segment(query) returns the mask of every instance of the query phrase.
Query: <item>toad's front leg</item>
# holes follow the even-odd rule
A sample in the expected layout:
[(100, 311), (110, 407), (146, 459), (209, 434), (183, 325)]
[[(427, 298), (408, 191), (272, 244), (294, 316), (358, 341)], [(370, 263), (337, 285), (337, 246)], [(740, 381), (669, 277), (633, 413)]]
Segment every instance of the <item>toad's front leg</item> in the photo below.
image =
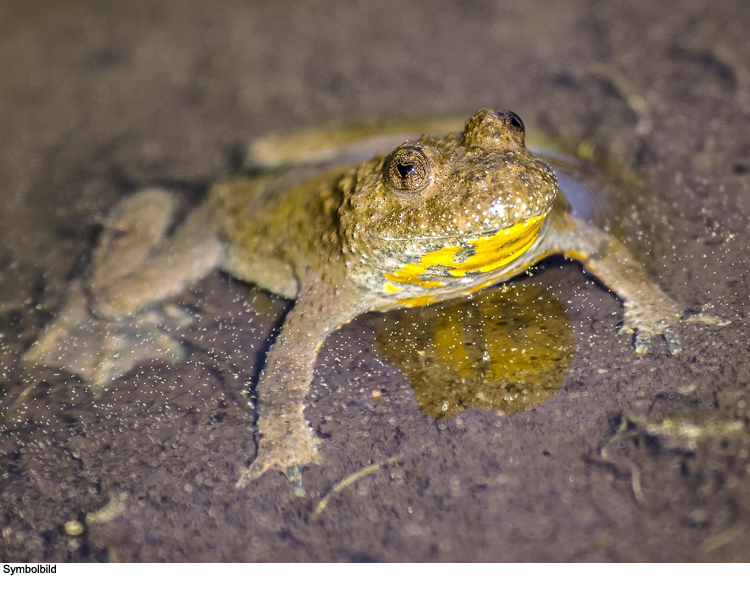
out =
[[(581, 221), (566, 216), (565, 221), (566, 228), (553, 237), (556, 251), (571, 259), (579, 260), (587, 270), (611, 289), (623, 302), (624, 311), (621, 332), (634, 334), (634, 345), (637, 353), (647, 353), (653, 337), (664, 336), (670, 354), (677, 355), (682, 349), (679, 324), (684, 315), (676, 303), (657, 285), (648, 277), (644, 268), (618, 239)], [(720, 317), (698, 314), (689, 319), (722, 327), (730, 322)]]
[(285, 473), (293, 485), (295, 494), (304, 496), (299, 467), (320, 462), (319, 441), (304, 416), (304, 402), (311, 384), (317, 353), (328, 335), (363, 311), (355, 288), (350, 285), (334, 287), (325, 282), (312, 271), (308, 271), (301, 287), (297, 303), (287, 317), (277, 339), (270, 349), (257, 389), (260, 439), (256, 459), (242, 473), (236, 486), (244, 487), (270, 469), (277, 469)]

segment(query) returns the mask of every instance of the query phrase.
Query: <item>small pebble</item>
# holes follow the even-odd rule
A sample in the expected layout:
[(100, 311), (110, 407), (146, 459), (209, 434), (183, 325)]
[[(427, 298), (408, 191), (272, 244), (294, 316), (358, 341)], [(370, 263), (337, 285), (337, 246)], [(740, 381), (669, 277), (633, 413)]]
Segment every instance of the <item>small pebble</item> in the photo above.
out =
[(81, 522), (76, 520), (72, 520), (65, 523), (64, 528), (66, 534), (72, 536), (77, 536), (81, 535), (84, 531), (84, 526)]

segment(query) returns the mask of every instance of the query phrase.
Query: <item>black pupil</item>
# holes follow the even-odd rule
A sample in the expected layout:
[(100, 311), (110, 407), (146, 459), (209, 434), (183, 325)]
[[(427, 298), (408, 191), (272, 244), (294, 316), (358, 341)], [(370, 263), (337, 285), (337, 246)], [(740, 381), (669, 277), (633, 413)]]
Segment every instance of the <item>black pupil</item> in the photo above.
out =
[(405, 178), (414, 171), (414, 167), (411, 165), (406, 164), (406, 165), (401, 164), (397, 164), (397, 169), (402, 178)]
[(520, 129), (522, 126), (521, 122), (518, 117), (512, 114), (511, 113), (510, 120), (511, 125), (515, 127)]

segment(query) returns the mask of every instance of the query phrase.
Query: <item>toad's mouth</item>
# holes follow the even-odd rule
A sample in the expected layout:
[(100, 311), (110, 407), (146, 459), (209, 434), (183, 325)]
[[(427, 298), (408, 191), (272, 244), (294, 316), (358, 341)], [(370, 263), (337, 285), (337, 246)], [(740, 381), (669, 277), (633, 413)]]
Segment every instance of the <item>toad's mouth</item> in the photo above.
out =
[(444, 278), (451, 277), (461, 277), (486, 273), (507, 266), (529, 249), (539, 236), (546, 215), (532, 217), (507, 228), (469, 240), (462, 245), (448, 246), (423, 255), (419, 263), (408, 264), (393, 272), (383, 274), (389, 282), (415, 284), (424, 287), (441, 287), (446, 285)]

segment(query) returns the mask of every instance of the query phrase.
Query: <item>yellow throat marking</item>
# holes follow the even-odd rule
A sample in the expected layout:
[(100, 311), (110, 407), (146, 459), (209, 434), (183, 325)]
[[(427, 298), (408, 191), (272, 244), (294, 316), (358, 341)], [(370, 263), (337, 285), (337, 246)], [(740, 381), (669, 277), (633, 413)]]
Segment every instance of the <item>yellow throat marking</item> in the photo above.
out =
[(485, 273), (505, 266), (523, 254), (537, 239), (545, 216), (536, 216), (493, 234), (468, 241), (468, 245), (474, 246), (474, 253), (462, 262), (455, 261), (454, 257), (465, 246), (450, 246), (425, 254), (417, 264), (408, 264), (392, 273), (385, 273), (385, 278), (391, 282), (416, 284), (425, 287), (442, 287), (444, 282), (420, 279), (420, 275), (427, 273), (429, 267), (438, 266), (450, 268), (450, 274), (456, 277), (463, 277), (469, 272)]

